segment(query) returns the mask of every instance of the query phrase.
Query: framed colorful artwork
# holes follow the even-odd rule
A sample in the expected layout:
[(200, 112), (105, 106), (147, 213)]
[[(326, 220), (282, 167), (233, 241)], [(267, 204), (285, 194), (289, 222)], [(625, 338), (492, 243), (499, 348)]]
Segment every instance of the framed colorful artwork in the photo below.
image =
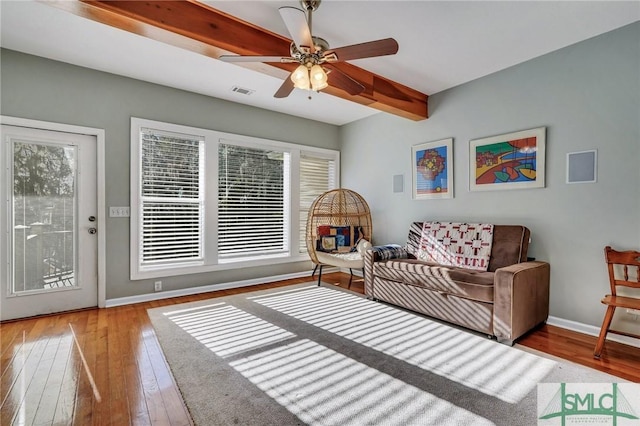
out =
[(470, 191), (500, 190), (507, 189), (540, 188), (545, 187), (545, 157), (546, 127), (532, 129), (479, 139), (470, 140)]
[(426, 199), (453, 198), (453, 139), (450, 138), (441, 140), (412, 146), (412, 167), (413, 199)]

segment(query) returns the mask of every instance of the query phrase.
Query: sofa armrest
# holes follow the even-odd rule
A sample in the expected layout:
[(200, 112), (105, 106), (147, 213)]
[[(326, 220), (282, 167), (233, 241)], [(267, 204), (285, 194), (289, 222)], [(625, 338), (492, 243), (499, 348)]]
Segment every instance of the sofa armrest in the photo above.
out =
[(367, 249), (364, 258), (364, 283), (365, 295), (369, 297), (373, 297), (373, 264), (378, 261), (384, 260), (408, 258), (409, 255), (405, 247), (394, 244), (381, 246), (373, 246)]
[(494, 334), (500, 342), (511, 344), (519, 337), (539, 324), (547, 320), (549, 312), (550, 266), (548, 262), (535, 261), (520, 263), (497, 269), (494, 278), (494, 322), (493, 326)]

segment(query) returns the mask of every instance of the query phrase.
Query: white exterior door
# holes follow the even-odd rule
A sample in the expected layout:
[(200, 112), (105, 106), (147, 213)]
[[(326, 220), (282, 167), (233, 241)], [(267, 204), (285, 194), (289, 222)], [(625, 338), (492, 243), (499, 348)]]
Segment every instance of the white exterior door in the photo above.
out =
[(2, 176), (0, 219), (2, 226), (0, 254), (0, 319), (4, 320), (98, 306), (97, 254), (96, 137), (85, 135), (2, 125), (0, 161)]

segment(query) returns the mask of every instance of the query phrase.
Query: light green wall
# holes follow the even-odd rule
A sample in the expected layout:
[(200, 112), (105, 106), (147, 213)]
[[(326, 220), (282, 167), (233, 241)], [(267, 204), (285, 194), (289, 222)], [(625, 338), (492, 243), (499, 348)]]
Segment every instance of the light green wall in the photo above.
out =
[[(200, 95), (7, 50), (1, 50), (1, 98), (0, 111), (2, 115), (105, 129), (106, 138), (106, 206), (128, 206), (130, 202), (130, 120), (131, 116), (238, 134), (332, 149), (339, 148), (338, 127)], [(153, 293), (153, 280), (129, 281), (129, 220), (120, 218), (108, 218), (108, 210), (102, 213), (106, 221), (106, 295), (109, 299)], [(289, 264), (162, 278), (164, 291), (271, 276), (312, 270), (309, 261)]]
[[(640, 249), (640, 22), (625, 27), (432, 96), (429, 100), (430, 118), (419, 123), (381, 114), (344, 126), (340, 130), (343, 186), (361, 192), (373, 209), (374, 243), (405, 242), (410, 221), (418, 220), (466, 221), (525, 225), (533, 231), (530, 255), (551, 263), (551, 316), (599, 327), (604, 313), (600, 300), (609, 289), (602, 249), (608, 244), (623, 249)], [(536, 189), (469, 193), (469, 140), (531, 128), (547, 126), (546, 189)], [(447, 138), (454, 137), (454, 166), (455, 198), (447, 200), (411, 200), (411, 145)], [(565, 181), (567, 152), (598, 149), (598, 183), (567, 185)], [(392, 194), (392, 175), (405, 175), (405, 193)], [(615, 313), (620, 326), (636, 330), (640, 323), (621, 313)]]

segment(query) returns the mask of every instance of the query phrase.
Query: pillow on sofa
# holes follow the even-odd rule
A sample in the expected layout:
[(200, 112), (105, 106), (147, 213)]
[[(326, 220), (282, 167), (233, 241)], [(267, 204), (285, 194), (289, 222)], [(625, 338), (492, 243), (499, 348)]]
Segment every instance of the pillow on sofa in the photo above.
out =
[(417, 257), (422, 260), (437, 263), (443, 265), (484, 271), (488, 270), (493, 238), (493, 224), (477, 224), (442, 222), (424, 222)]
[(408, 253), (405, 247), (403, 247), (397, 244), (388, 244), (390, 245), (378, 246), (373, 246), (372, 249), (376, 254), (379, 260), (402, 259), (408, 258)]

